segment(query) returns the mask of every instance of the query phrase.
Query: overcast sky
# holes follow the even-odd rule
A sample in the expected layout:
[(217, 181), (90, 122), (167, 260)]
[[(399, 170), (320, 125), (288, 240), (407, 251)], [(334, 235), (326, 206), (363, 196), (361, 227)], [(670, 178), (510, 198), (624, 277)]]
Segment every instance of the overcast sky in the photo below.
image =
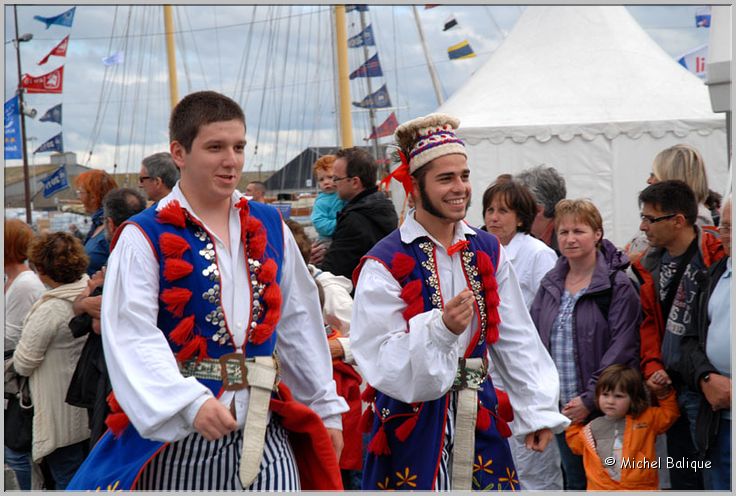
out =
[[(28, 94), (27, 103), (38, 111), (36, 119), (26, 119), (29, 153), (63, 129), (65, 151), (74, 151), (80, 163), (110, 171), (137, 172), (143, 156), (168, 149), (167, 122), (170, 106), (161, 6), (78, 5), (72, 28), (53, 25), (48, 29), (32, 16), (55, 16), (71, 6), (18, 6), (19, 33), (33, 33), (33, 41), (21, 44), (22, 71), (38, 77), (64, 64), (64, 90), (62, 95)], [(284, 165), (307, 146), (332, 146), (338, 143), (335, 113), (333, 21), (329, 6), (282, 5), (278, 6), (250, 6), (175, 6), (179, 97), (204, 88), (220, 91), (236, 99), (246, 111), (248, 145), (245, 170), (270, 169)], [(445, 99), (453, 93), (485, 62), (511, 30), (524, 8), (516, 6), (442, 6), (427, 10), (420, 6), (418, 10), (432, 60), (438, 71)], [(434, 111), (437, 104), (410, 6), (372, 6), (365, 15), (366, 24), (372, 24), (378, 46), (368, 48), (369, 56), (378, 51), (384, 76), (370, 79), (373, 92), (385, 83), (400, 122)], [(674, 57), (708, 42), (708, 29), (695, 28), (695, 6), (632, 6), (626, 8), (652, 38)], [(12, 97), (17, 86), (17, 65), (14, 44), (13, 8), (5, 5), (5, 101)], [(353, 112), (354, 144), (362, 144), (369, 133), (368, 111)], [(464, 60), (448, 60), (447, 47), (464, 40), (468, 41), (478, 57)], [(52, 57), (43, 67), (36, 64), (69, 33), (71, 39), (66, 57)], [(37, 121), (44, 112), (58, 103), (63, 103), (63, 125)], [(368, 94), (367, 78), (358, 78), (351, 82), (351, 100), (358, 101)], [(351, 72), (365, 60), (363, 48), (349, 49), (349, 63)], [(105, 67), (100, 59), (119, 51), (124, 52), (124, 64)], [(348, 13), (348, 36), (360, 32), (360, 14)], [(452, 15), (459, 25), (443, 33), (443, 24)], [(32, 157), (33, 163), (48, 163), (49, 152)], [(378, 110), (376, 126), (389, 116), (391, 110)], [(21, 161), (9, 161), (7, 165), (19, 165)]]

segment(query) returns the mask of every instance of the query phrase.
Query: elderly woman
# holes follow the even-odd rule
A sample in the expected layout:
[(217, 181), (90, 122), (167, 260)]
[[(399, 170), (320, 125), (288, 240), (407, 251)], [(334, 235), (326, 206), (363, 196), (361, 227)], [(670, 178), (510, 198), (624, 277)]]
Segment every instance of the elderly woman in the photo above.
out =
[(104, 215), (101, 201), (110, 190), (117, 188), (117, 184), (109, 174), (101, 170), (94, 169), (81, 174), (74, 180), (78, 195), (87, 213), (92, 216), (92, 224), (83, 242), (85, 250), (89, 258), (89, 265), (86, 269), (86, 273), (91, 276), (105, 265), (109, 256), (109, 243), (105, 236)]
[(57, 490), (64, 489), (86, 456), (86, 441), (89, 437), (87, 411), (65, 404), (65, 397), (74, 369), (84, 344), (85, 338), (75, 339), (67, 324), (73, 316), (72, 304), (74, 300), (87, 285), (88, 277), (85, 273), (88, 260), (80, 241), (68, 233), (58, 232), (42, 235), (30, 245), (29, 260), (42, 282), (49, 288), (31, 308), (24, 324), (20, 340), (13, 356), (15, 369), (21, 375), (29, 377), (30, 390), (34, 408), (32, 442), (32, 460), (38, 463), (42, 458), (46, 461)]
[(542, 277), (554, 266), (557, 259), (555, 252), (544, 243), (531, 235), (531, 230), (537, 211), (534, 197), (528, 188), (520, 183), (509, 179), (500, 179), (493, 184), (484, 192), (483, 199), (484, 224), (487, 231), (496, 235), (503, 246), (516, 272), (526, 305), (530, 308)]
[[(641, 318), (639, 296), (625, 272), (629, 264), (629, 259), (610, 242), (604, 239), (601, 214), (591, 201), (581, 200), (561, 200), (555, 208), (555, 223), (561, 256), (552, 270), (543, 278), (530, 312), (543, 343), (550, 353), (559, 373), (561, 412), (575, 423), (583, 423), (593, 415), (597, 415), (595, 403), (595, 386), (601, 371), (612, 364), (621, 364), (639, 368), (639, 326)], [(586, 489), (586, 479), (581, 457), (571, 453), (563, 433), (557, 435), (566, 482), (566, 490), (582, 490)]]

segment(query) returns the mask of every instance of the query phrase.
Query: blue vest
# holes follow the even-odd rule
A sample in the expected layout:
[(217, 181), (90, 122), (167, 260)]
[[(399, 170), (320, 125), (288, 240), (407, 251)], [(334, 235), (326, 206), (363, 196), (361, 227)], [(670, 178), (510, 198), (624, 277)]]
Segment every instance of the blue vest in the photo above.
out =
[[(215, 261), (216, 251), (212, 237), (200, 223), (183, 210), (185, 226), (162, 221), (155, 204), (127, 221), (141, 229), (147, 238), (159, 263), (159, 302), (158, 327), (166, 335), (172, 350), (176, 355), (188, 345), (172, 342), (171, 335), (184, 319), (194, 317), (190, 339), (206, 339), (206, 349), (198, 347), (192, 358), (201, 357), (203, 352), (211, 359), (236, 351), (220, 301), (221, 284)], [(117, 439), (109, 429), (97, 443), (68, 486), (68, 490), (128, 490), (134, 488), (138, 478), (152, 458), (168, 444), (142, 438), (130, 423)], [(249, 214), (259, 221), (266, 230), (266, 245), (263, 258), (247, 260), (250, 273), (250, 296), (237, 287), (236, 298), (243, 298), (242, 304), (251, 306), (252, 310), (250, 327), (254, 328), (263, 322), (268, 307), (262, 302), (265, 285), (258, 280), (258, 271), (269, 258), (276, 263), (276, 285), (280, 280), (284, 248), (283, 225), (279, 212), (272, 207), (251, 201), (242, 207), (241, 224)], [(264, 342), (257, 344), (247, 339), (243, 351), (247, 357), (270, 356), (273, 352), (277, 337), (275, 331)], [(190, 297), (174, 306), (166, 303), (168, 291), (182, 289), (191, 291)], [(217, 396), (221, 395), (222, 381), (197, 379)], [(179, 254), (166, 254), (163, 247), (167, 243), (184, 251)], [(243, 229), (241, 237), (248, 257), (251, 253), (247, 235)], [(254, 303), (249, 302), (252, 294)]]
[[(362, 490), (434, 490), (441, 457), (451, 391), (434, 400), (411, 404), (404, 403), (376, 390), (374, 406), (375, 416), (371, 431), (371, 439), (383, 428), (390, 453), (385, 455), (367, 454), (363, 474)], [(489, 376), (478, 392), (479, 403), (491, 412), (491, 426), (484, 430), (476, 429), (472, 488), (479, 490), (500, 490), (518, 488), (518, 481), (507, 440), (500, 434), (497, 427), (498, 399)], [(436, 264), (433, 242), (424, 236), (408, 244), (402, 242), (398, 228), (377, 244), (365, 257), (377, 260), (391, 270), (393, 261), (398, 252), (407, 255), (416, 261), (410, 275), (398, 282), (404, 287), (418, 279), (422, 281), (423, 312), (442, 307), (439, 282), (430, 277), (432, 273), (427, 267)], [(460, 254), (464, 261), (465, 273), (469, 288), (475, 288), (476, 301), (486, 295), (476, 263), (478, 252), (484, 251), (493, 263), (494, 277), (499, 255), (499, 245), (496, 238), (483, 231), (475, 230), (476, 236), (468, 236), (469, 247)], [(465, 358), (486, 356), (487, 344), (480, 311), (475, 314), (480, 321), (477, 331), (464, 355)], [(410, 420), (417, 423), (403, 441), (396, 434)]]

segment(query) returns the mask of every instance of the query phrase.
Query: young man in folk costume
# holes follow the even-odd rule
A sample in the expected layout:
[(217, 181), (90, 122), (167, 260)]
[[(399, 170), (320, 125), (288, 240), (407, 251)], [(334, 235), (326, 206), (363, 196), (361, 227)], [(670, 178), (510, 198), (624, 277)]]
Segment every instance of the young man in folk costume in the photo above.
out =
[(363, 398), (371, 404), (362, 425), (371, 435), (363, 478), (363, 489), (515, 490), (520, 487), (506, 438), (512, 434), (507, 424), (514, 416), (505, 394), (495, 391), (488, 373), (488, 359), (492, 360), (507, 388), (515, 416), (516, 435), (524, 438), (528, 449), (544, 450), (555, 432), (561, 432), (570, 421), (558, 412), (558, 376), (553, 363), (539, 339), (526, 307), (513, 269), (496, 237), (464, 223), (471, 194), (465, 144), (453, 133), (460, 121), (444, 114), (434, 114), (400, 125), (395, 134), (403, 164), (392, 174), (414, 196), (415, 210), (410, 211), (401, 227), (379, 242), (366, 256), (354, 274), (357, 284), (350, 340), (354, 356), (369, 386)]
[(181, 171), (181, 179), (169, 195), (131, 220), (119, 233), (108, 265), (102, 308), (102, 338), (114, 395), (108, 431), (97, 444), (69, 487), (75, 489), (230, 489), (293, 490), (301, 488), (341, 489), (337, 458), (342, 446), (341, 415), (348, 407), (336, 394), (317, 292), (293, 238), (274, 208), (247, 201), (236, 189), (244, 165), (245, 117), (238, 104), (214, 91), (189, 94), (173, 110), (170, 122), (171, 154)]

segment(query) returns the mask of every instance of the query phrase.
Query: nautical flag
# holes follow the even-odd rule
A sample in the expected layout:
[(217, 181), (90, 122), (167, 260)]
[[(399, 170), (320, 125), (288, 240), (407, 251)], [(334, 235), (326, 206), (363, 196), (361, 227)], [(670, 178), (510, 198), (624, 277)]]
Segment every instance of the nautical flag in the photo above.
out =
[(69, 187), (65, 165), (62, 165), (61, 167), (41, 180), (44, 188), (43, 193), (44, 198), (48, 198), (57, 192)]
[(707, 28), (710, 27), (711, 17), (711, 6), (706, 6), (704, 7), (700, 7), (696, 9), (695, 15), (695, 19), (696, 27), (703, 27)]
[(458, 59), (462, 59), (475, 57), (476, 55), (469, 44), (467, 39), (448, 48), (448, 55), (451, 60)]
[(359, 12), (367, 12), (368, 10), (368, 5), (354, 4), (350, 4), (352, 5), (346, 5), (346, 12), (356, 11)]
[(72, 8), (65, 12), (56, 16), (50, 17), (43, 17), (38, 15), (34, 16), (34, 19), (46, 24), (46, 29), (47, 29), (54, 24), (62, 26), (71, 27), (73, 23), (74, 16), (76, 7), (72, 7)]
[(118, 51), (110, 55), (101, 59), (105, 66), (109, 66), (124, 63), (124, 52)]
[(705, 44), (686, 53), (677, 59), (677, 62), (700, 78), (705, 78), (706, 74), (706, 58), (708, 50), (708, 45)]
[(39, 119), (42, 122), (55, 122), (61, 125), (62, 123), (62, 105), (61, 103), (47, 110), (45, 114)]
[(40, 61), (39, 61), (37, 65), (44, 65), (48, 60), (50, 56), (59, 56), (61, 57), (66, 56), (67, 48), (69, 39), (69, 35), (68, 35), (56, 46)]
[(19, 99), (17, 95), (5, 102), (4, 109), (4, 157), (6, 160), (11, 159), (21, 159), (22, 155), (20, 123)]
[(348, 47), (353, 48), (364, 46), (375, 46), (375, 42), (371, 25), (368, 25), (362, 32), (348, 39)]
[(352, 80), (358, 77), (378, 77), (383, 75), (378, 56), (378, 52), (370, 58), (362, 65), (357, 69), (350, 74), (349, 79)]
[(446, 31), (454, 27), (458, 24), (454, 16), (450, 16), (450, 18), (446, 21), (445, 22), (444, 26), (443, 31)]
[(64, 66), (62, 66), (44, 75), (35, 77), (25, 74), (22, 79), (21, 86), (29, 93), (62, 93), (63, 89), (63, 78)]
[(63, 152), (63, 141), (62, 134), (61, 132), (39, 146), (33, 153), (34, 154), (43, 152), (52, 151)]
[(372, 109), (385, 108), (391, 106), (390, 98), (385, 83), (379, 90), (367, 96), (360, 102), (352, 102), (353, 105), (360, 108)]
[(371, 134), (368, 138), (364, 138), (364, 141), (375, 139), (392, 135), (398, 126), (399, 125), (396, 116), (393, 111), (389, 116), (383, 123), (373, 130)]

